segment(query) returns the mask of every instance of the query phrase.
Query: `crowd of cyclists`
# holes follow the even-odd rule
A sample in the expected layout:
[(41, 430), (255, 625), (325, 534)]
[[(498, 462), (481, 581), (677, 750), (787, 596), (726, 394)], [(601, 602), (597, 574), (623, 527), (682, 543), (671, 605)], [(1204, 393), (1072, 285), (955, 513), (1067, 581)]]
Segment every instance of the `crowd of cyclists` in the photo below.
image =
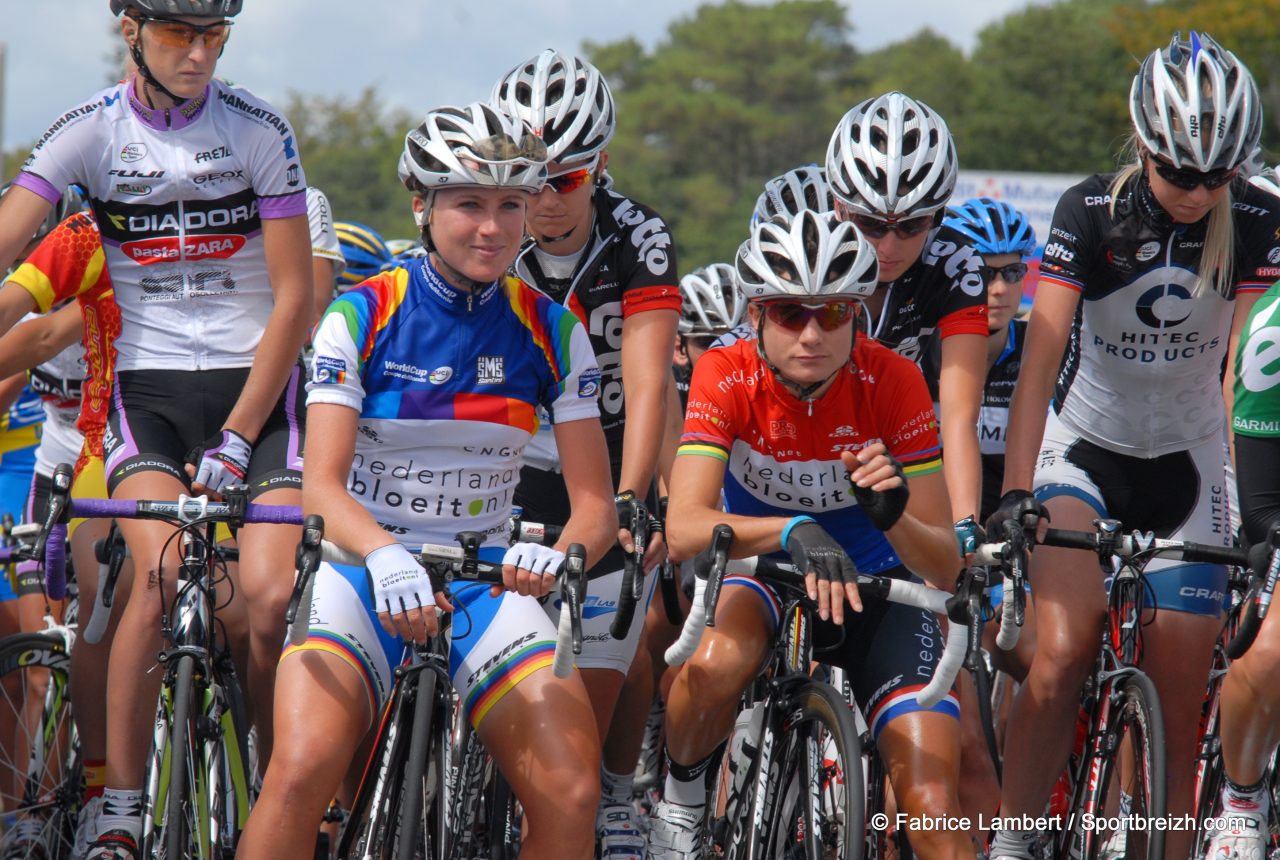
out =
[[(305, 640), (284, 645), (298, 527), (259, 524), (238, 529), (233, 630), (257, 742), (256, 802), (236, 852), (240, 858), (311, 857), (328, 812), (349, 797), (408, 645), (435, 637), (447, 612), (470, 619), (451, 631), (448, 670), (460, 707), (523, 807), (522, 857), (684, 860), (703, 856), (708, 781), (782, 623), (779, 593), (746, 573), (726, 577), (716, 625), (678, 669), (662, 659), (689, 605), (691, 565), (722, 522), (733, 527), (732, 558), (769, 555), (795, 562), (816, 610), (821, 663), (844, 669), (901, 811), (909, 816), (1041, 817), (1071, 752), (1081, 690), (1093, 666), (1107, 605), (1102, 573), (1069, 550), (1040, 546), (1031, 557), (1027, 617), (1017, 650), (991, 653), (1016, 682), (996, 776), (968, 674), (937, 704), (921, 703), (922, 681), (940, 660), (943, 618), (906, 605), (862, 603), (857, 574), (921, 581), (947, 592), (977, 546), (1027, 509), (1055, 527), (1088, 530), (1095, 519), (1215, 546), (1264, 543), (1280, 512), (1280, 399), (1271, 394), (1280, 290), (1280, 187), (1257, 168), (1262, 100), (1247, 67), (1206, 34), (1178, 35), (1143, 60), (1128, 96), (1134, 131), (1118, 171), (1090, 177), (1063, 194), (1046, 237), (1008, 202), (952, 199), (960, 157), (940, 111), (898, 91), (865, 99), (838, 121), (822, 164), (791, 166), (764, 186), (736, 257), (678, 267), (673, 234), (661, 214), (615, 188), (607, 170), (617, 114), (607, 80), (585, 59), (548, 49), (513, 66), (471, 104), (432, 107), (406, 137), (398, 173), (414, 238), (390, 241), (341, 215), (303, 173), (304, 143), (271, 104), (214, 76), (242, 0), (109, 0), (130, 60), (123, 80), (62, 113), (36, 145), (0, 201), (0, 404), (0, 513), (41, 523), (56, 464), (75, 463), (74, 498), (170, 499), (248, 484), (249, 499), (323, 515), (326, 538), (365, 561), (319, 567)], [(137, 860), (160, 636), (162, 570), (181, 564), (167, 524), (119, 520), (132, 560), (106, 637), (73, 650), (71, 679), (85, 778), (74, 857)], [(1145, 572), (1155, 606), (1142, 663), (1158, 688), (1168, 744), (1168, 814), (1191, 813), (1202, 694), (1225, 607), (1226, 567), (1156, 560)], [(1213, 860), (1263, 857), (1269, 844), (1269, 766), (1277, 745), (1276, 624), (1264, 624), (1255, 646), (1229, 670), (1222, 695), (1223, 811), (1206, 843)], [(1038, 830), (906, 829), (911, 850), (923, 858), (1039, 856)], [(548, 593), (572, 543), (584, 547), (591, 576), (576, 672), (551, 672), (560, 598)], [(460, 530), (483, 534), (479, 557), (503, 565), (504, 585), (440, 586), (410, 551), (423, 543), (450, 544)], [(51, 607), (37, 563), (28, 561), (0, 580), (2, 632), (39, 631)], [(69, 541), (82, 596), (100, 588), (92, 549), (106, 522), (80, 521)], [(564, 529), (556, 545), (508, 541), (511, 510)], [(616, 630), (629, 559), (643, 553), (644, 578), (636, 615)], [(9, 817), (0, 857), (47, 857)], [(1016, 318), (1031, 257), (1043, 248), (1030, 318)], [(655, 789), (647, 821), (637, 812), (637, 772)], [(1192, 834), (1170, 832), (1166, 856), (1187, 857)]]

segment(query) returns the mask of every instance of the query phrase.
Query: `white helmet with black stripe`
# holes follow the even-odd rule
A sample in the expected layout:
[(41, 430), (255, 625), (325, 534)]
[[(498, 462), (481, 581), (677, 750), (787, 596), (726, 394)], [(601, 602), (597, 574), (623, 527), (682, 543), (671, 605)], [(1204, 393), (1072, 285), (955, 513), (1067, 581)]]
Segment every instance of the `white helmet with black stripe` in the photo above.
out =
[(408, 132), (399, 164), (399, 177), (409, 190), (429, 197), (437, 189), (461, 186), (475, 186), (509, 188), (536, 193), (545, 186), (547, 154), (545, 145), (527, 124), (486, 103), (477, 102), (463, 107), (444, 106), (428, 113), (422, 123)]
[(749, 301), (767, 301), (775, 299), (810, 301), (855, 300), (871, 295), (877, 287), (879, 271), (875, 249), (851, 222), (838, 220), (834, 213), (820, 213), (804, 210), (791, 220), (778, 219), (760, 222), (753, 227), (751, 237), (740, 246), (736, 260), (738, 284)]
[(756, 202), (752, 217), (752, 225), (779, 216), (790, 218), (805, 209), (821, 212), (831, 211), (833, 207), (830, 189), (827, 180), (825, 169), (815, 164), (794, 168), (766, 182), (763, 190)]
[(1204, 172), (1234, 169), (1248, 160), (1256, 148), (1261, 136), (1262, 110), (1258, 88), (1246, 66), (1209, 36), (1192, 31), (1188, 40), (1176, 32), (1167, 47), (1150, 53), (1132, 82), (1129, 102), (1130, 114), (1140, 142), (1147, 150), (1178, 168)]
[(898, 91), (864, 101), (849, 111), (838, 124), (827, 148), (826, 174), (835, 201), (861, 215), (894, 220), (932, 213), (944, 208), (954, 189), (959, 167), (953, 138), (943, 118), (928, 106)]
[(682, 306), (677, 328), (680, 334), (690, 336), (706, 336), (722, 334), (729, 331), (741, 322), (747, 304), (737, 285), (734, 267), (723, 263), (717, 263), (698, 268), (683, 277), (680, 282)]
[(592, 64), (576, 56), (548, 49), (513, 68), (495, 85), (489, 101), (513, 116), (526, 121), (548, 146), (548, 159), (564, 169), (592, 162), (611, 140), (616, 128), (614, 101), (607, 82)]

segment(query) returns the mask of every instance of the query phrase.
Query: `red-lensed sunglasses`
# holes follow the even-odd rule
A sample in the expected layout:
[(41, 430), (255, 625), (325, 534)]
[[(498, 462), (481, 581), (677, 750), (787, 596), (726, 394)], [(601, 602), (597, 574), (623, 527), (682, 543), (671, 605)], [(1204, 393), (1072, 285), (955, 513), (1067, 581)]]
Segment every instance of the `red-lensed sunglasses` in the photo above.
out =
[(593, 168), (587, 167), (548, 177), (546, 184), (558, 194), (569, 194), (591, 181), (593, 173)]
[(835, 331), (853, 319), (856, 311), (855, 305), (850, 302), (831, 302), (815, 305), (784, 301), (772, 301), (763, 303), (764, 312), (767, 319), (790, 331), (802, 331), (811, 319), (816, 319), (822, 331)]

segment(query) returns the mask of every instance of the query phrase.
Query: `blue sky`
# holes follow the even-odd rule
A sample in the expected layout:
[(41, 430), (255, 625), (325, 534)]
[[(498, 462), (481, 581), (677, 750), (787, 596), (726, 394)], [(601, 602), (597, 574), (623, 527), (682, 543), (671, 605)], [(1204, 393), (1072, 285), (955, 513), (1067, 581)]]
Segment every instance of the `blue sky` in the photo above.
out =
[[(547, 46), (574, 51), (585, 41), (606, 42), (634, 35), (649, 47), (661, 40), (670, 21), (690, 15), (701, 3), (694, 0), (493, 0), (481, 3), (465, 0), (246, 0), (218, 72), (271, 101), (281, 102), (289, 91), (352, 96), (373, 84), (386, 102), (420, 112), (440, 104), (464, 102), (486, 97), (495, 77), (513, 64)], [(117, 39), (106, 0), (43, 0), (7, 3), (0, 38), (6, 45), (2, 146), (6, 150), (34, 139), (66, 108), (108, 83)], [(873, 49), (905, 37), (928, 25), (970, 51), (982, 26), (1028, 4), (1029, 0), (908, 0), (891, 4), (878, 0), (843, 0), (854, 28), (854, 41), (860, 48)]]

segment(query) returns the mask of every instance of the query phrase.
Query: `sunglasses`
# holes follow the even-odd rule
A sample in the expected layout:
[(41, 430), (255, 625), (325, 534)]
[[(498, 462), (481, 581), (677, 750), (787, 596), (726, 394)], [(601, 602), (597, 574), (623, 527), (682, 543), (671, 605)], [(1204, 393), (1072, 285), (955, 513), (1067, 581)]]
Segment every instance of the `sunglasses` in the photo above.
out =
[(1181, 190), (1190, 191), (1202, 185), (1208, 190), (1214, 190), (1232, 181), (1238, 173), (1238, 168), (1222, 169), (1206, 172), (1201, 172), (1184, 168), (1176, 168), (1172, 165), (1159, 159), (1153, 158), (1156, 173), (1166, 182)]
[(997, 268), (984, 265), (979, 266), (979, 271), (984, 281), (988, 283), (998, 276), (1008, 283), (1013, 284), (1024, 278), (1028, 270), (1027, 264), (1022, 262), (1016, 262)]
[(589, 167), (575, 170), (548, 177), (547, 184), (558, 194), (567, 194), (578, 189), (591, 181), (593, 173), (593, 168)]
[(811, 319), (816, 319), (822, 331), (834, 331), (851, 321), (857, 310), (852, 302), (830, 302), (818, 305), (813, 305), (782, 301), (763, 302), (765, 316), (771, 321), (790, 331), (802, 331)]
[(931, 214), (895, 221), (889, 221), (858, 214), (854, 214), (851, 219), (863, 235), (869, 238), (876, 239), (884, 237), (892, 230), (899, 239), (906, 239), (914, 237), (928, 230), (933, 224), (935, 217)]
[(229, 37), (230, 29), (234, 22), (224, 21), (207, 25), (198, 25), (167, 19), (143, 16), (137, 19), (150, 25), (149, 30), (162, 45), (172, 48), (189, 48), (198, 37), (203, 37), (206, 49), (222, 49)]

